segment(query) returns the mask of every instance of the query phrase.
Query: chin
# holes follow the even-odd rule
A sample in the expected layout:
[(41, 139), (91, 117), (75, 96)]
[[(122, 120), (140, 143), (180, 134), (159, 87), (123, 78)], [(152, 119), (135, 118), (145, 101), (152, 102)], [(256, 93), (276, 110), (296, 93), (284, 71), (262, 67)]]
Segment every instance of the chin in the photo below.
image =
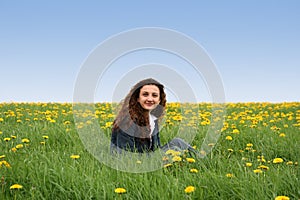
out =
[(154, 109), (156, 107), (152, 106), (144, 106), (144, 109), (150, 111)]
[(146, 107), (143, 109), (150, 111), (154, 109), (155, 108), (150, 107)]

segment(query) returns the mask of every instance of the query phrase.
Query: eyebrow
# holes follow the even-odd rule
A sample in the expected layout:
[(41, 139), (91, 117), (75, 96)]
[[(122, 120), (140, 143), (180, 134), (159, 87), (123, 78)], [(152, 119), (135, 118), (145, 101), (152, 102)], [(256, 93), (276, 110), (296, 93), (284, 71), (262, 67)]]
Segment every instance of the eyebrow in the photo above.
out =
[[(153, 92), (150, 94), (154, 95), (158, 95), (160, 93), (156, 92)], [(149, 92), (147, 91), (142, 91), (142, 94), (149, 94)]]

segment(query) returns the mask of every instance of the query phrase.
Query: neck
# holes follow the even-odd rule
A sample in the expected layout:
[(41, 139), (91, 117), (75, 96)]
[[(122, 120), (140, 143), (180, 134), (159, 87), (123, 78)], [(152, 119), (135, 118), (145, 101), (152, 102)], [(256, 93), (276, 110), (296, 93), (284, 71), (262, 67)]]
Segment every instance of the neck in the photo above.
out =
[(144, 114), (148, 115), (147, 114), (149, 115), (151, 111), (149, 110), (144, 109)]

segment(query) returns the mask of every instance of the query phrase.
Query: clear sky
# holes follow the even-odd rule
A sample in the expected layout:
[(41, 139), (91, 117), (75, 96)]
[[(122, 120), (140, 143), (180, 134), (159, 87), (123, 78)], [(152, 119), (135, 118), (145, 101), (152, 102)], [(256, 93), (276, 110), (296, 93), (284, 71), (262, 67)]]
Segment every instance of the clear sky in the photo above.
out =
[[(0, 0), (0, 102), (22, 101), (31, 102), (72, 102), (75, 81), (82, 65), (92, 51), (102, 42), (108, 38), (121, 32), (142, 27), (159, 27), (174, 30), (189, 36), (202, 46), (216, 65), (223, 82), (227, 102), (233, 102), (266, 101), (271, 102), (300, 101), (300, 91), (300, 1), (294, 0), (281, 1), (277, 0), (237, 1), (230, 0), (226, 1), (140, 1), (57, 1), (44, 1), (32, 0), (20, 1)], [(172, 56), (161, 54), (155, 58), (156, 52), (147, 52), (148, 58), (135, 63), (134, 59), (140, 59), (139, 54), (132, 56), (129, 64), (140, 64), (152, 62), (173, 65)], [(97, 91), (98, 101), (106, 101), (110, 99), (111, 93), (104, 93), (111, 88), (99, 87), (104, 91)], [(107, 78), (106, 85), (115, 85), (117, 80), (122, 78), (121, 70), (115, 69), (116, 76), (112, 79)], [(202, 97), (201, 91), (196, 91), (196, 95), (200, 101), (208, 101), (207, 97)], [(125, 58), (121, 64), (128, 63)], [(193, 82), (193, 87), (197, 87), (197, 83)], [(190, 68), (186, 68), (187, 75)], [(199, 82), (199, 87), (204, 84)]]

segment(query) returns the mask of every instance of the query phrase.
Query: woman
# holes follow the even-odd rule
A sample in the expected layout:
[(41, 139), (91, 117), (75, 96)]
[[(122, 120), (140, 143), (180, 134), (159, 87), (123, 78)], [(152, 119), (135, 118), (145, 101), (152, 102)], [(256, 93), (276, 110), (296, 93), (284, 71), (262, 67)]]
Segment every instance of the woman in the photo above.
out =
[(160, 83), (152, 78), (148, 78), (139, 82), (135, 85), (132, 88), (126, 97), (120, 110), (113, 124), (111, 142), (111, 151), (121, 153), (124, 151), (137, 152), (142, 153), (154, 151), (155, 149), (160, 148), (165, 151), (169, 149), (178, 150), (188, 150), (192, 152), (196, 151), (188, 144), (180, 138), (175, 138), (167, 144), (163, 146), (161, 146), (159, 134), (158, 122), (161, 121), (164, 115), (166, 106), (166, 95), (164, 91), (164, 86)]

